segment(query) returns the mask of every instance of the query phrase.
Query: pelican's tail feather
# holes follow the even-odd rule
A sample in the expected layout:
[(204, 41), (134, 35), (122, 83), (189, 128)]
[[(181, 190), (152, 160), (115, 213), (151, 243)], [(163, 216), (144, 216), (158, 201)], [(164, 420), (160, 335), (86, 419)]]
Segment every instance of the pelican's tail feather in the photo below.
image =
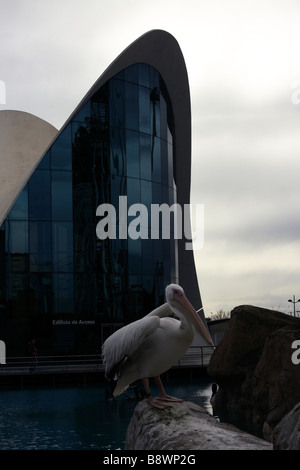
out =
[(118, 380), (118, 381), (115, 388), (113, 392), (113, 396), (116, 397), (120, 395), (126, 391), (128, 389), (129, 385), (128, 383), (126, 386), (122, 380)]

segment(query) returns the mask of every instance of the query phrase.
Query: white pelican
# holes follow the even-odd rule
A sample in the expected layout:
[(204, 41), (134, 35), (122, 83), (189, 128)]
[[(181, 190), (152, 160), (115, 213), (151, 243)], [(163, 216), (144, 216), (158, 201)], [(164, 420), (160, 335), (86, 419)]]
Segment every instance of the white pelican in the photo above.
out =
[[(104, 343), (102, 348), (103, 360), (105, 364), (105, 375), (108, 380), (113, 379), (117, 381), (113, 394), (114, 398), (123, 393), (131, 383), (139, 379), (143, 380), (144, 385), (149, 404), (155, 407), (162, 408), (169, 406), (168, 401), (183, 401), (166, 394), (159, 376), (174, 365), (185, 353), (193, 341), (195, 328), (209, 344), (213, 344), (210, 334), (199, 316), (186, 297), (183, 290), (179, 285), (171, 284), (166, 287), (166, 302), (141, 319), (127, 325), (113, 333)], [(161, 396), (154, 398), (151, 395), (149, 384), (149, 377), (155, 377)]]

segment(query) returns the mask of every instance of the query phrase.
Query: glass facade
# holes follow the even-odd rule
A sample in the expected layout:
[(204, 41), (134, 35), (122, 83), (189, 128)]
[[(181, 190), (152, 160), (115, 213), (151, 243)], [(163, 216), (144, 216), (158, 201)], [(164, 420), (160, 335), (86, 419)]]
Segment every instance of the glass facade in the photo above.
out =
[[(61, 132), (36, 169), (11, 209), (0, 229), (0, 318), (1, 337), (6, 341), (7, 355), (22, 355), (28, 341), (36, 336), (42, 353), (95, 353), (100, 350), (105, 325), (116, 323), (127, 323), (144, 315), (164, 301), (164, 287), (171, 282), (178, 282), (177, 250), (176, 239), (163, 239), (160, 232), (155, 240), (150, 236), (151, 224), (138, 229), (144, 236), (133, 238), (118, 237), (121, 221), (119, 217), (119, 196), (127, 196), (127, 208), (141, 202), (151, 214), (151, 204), (176, 203), (176, 185), (173, 168), (174, 154), (173, 146), (174, 132), (172, 107), (163, 80), (155, 69), (145, 64), (137, 64), (129, 67), (111, 79), (88, 99)], [(116, 207), (116, 238), (99, 239), (96, 235), (96, 226), (100, 219), (96, 215), (97, 206), (106, 203)], [(135, 218), (128, 215), (128, 224)]]

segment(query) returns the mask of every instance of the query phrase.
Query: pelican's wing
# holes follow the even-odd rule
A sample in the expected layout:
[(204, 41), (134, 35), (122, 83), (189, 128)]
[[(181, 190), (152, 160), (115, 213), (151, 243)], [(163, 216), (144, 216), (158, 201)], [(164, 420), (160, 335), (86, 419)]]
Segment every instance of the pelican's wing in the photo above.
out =
[(105, 374), (108, 379), (113, 375), (115, 369), (126, 357), (131, 355), (142, 345), (146, 338), (150, 335), (159, 327), (160, 321), (158, 315), (152, 316), (147, 315), (147, 316), (123, 327), (112, 334), (104, 343), (102, 349), (103, 362), (105, 363)]

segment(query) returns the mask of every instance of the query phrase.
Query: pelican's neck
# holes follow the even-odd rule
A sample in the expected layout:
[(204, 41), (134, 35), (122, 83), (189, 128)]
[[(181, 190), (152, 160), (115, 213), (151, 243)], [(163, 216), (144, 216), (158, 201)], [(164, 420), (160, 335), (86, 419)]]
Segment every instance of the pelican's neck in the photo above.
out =
[(169, 302), (168, 303), (168, 304), (173, 313), (180, 319), (180, 328), (185, 329), (190, 328), (188, 329), (193, 328), (192, 326), (187, 320), (184, 314), (177, 308)]

